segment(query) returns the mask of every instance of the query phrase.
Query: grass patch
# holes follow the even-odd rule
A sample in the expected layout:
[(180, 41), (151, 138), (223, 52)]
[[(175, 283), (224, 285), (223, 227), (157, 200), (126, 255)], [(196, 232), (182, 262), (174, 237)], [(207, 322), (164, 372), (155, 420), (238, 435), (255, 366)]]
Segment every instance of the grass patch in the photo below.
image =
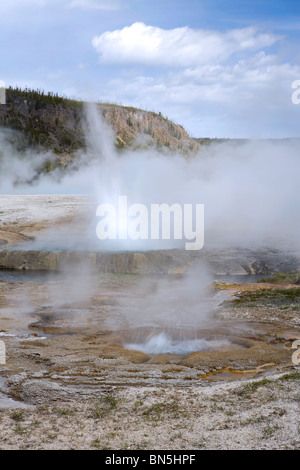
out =
[(278, 380), (283, 381), (295, 380), (299, 380), (300, 378), (300, 372), (298, 371), (294, 371), (296, 372), (293, 372), (285, 374), (278, 379)]
[(29, 433), (27, 429), (24, 427), (22, 427), (19, 423), (15, 426), (14, 430), (16, 434), (22, 435), (27, 434)]
[(13, 421), (20, 423), (18, 422), (24, 421), (24, 415), (22, 411), (18, 410), (19, 411), (14, 411), (11, 415), (11, 419), (15, 420)]
[(73, 410), (66, 408), (58, 408), (56, 407), (51, 410), (56, 414), (60, 416), (73, 416), (75, 414), (74, 410)]
[(111, 450), (111, 448), (107, 442), (100, 440), (100, 438), (95, 438), (91, 443), (90, 445), (95, 449), (100, 450)]
[(116, 399), (113, 395), (109, 394), (99, 400), (94, 407), (91, 412), (90, 416), (96, 419), (104, 418), (106, 416), (111, 412), (117, 408), (117, 404), (118, 404)]
[(107, 408), (111, 409), (116, 408), (117, 404), (117, 400), (116, 399), (113, 395), (109, 394), (104, 397), (103, 401)]
[(268, 439), (274, 436), (275, 432), (279, 429), (279, 426), (277, 425), (273, 425), (275, 426), (267, 425), (263, 430), (262, 438), (264, 439)]
[[(236, 390), (235, 393), (236, 395), (247, 398), (251, 397), (252, 394), (256, 392), (259, 387), (269, 386), (267, 385), (274, 383), (274, 379), (269, 379), (265, 378), (263, 379), (251, 382)], [(299, 380), (300, 378), (300, 371), (297, 371), (293, 372), (287, 373), (275, 380), (282, 382), (288, 381), (291, 380)]]
[(180, 411), (178, 401), (174, 399), (175, 400), (173, 400), (169, 402), (158, 402), (145, 409), (142, 414), (143, 414), (143, 416), (154, 421), (156, 421), (160, 420), (163, 414), (167, 413), (168, 417), (177, 418), (178, 418), (180, 414), (179, 411)]
[(300, 273), (296, 272), (292, 272), (294, 273), (278, 273), (267, 278), (263, 278), (258, 280), (258, 283), (262, 283), (281, 284), (285, 285), (287, 284), (291, 284), (300, 285)]
[(235, 391), (235, 394), (242, 397), (249, 398), (252, 394), (256, 392), (259, 387), (265, 386), (270, 384), (274, 381), (273, 380), (267, 379), (263, 379), (249, 383)]
[(300, 289), (295, 287), (296, 288), (278, 289), (263, 289), (252, 291), (247, 291), (239, 293), (237, 298), (228, 302), (235, 306), (254, 307), (258, 304), (264, 304), (265, 306), (278, 307), (292, 306), (297, 309), (300, 308)]

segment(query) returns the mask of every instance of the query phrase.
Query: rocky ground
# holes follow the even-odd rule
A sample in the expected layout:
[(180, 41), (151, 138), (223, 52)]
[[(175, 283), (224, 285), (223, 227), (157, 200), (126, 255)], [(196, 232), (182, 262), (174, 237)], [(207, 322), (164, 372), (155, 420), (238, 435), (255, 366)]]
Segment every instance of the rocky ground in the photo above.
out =
[[(209, 281), (204, 290), (202, 274), (196, 273), (186, 283), (185, 270), (164, 274), (140, 274), (90, 271), (82, 269), (59, 273), (44, 271), (32, 277), (32, 271), (0, 272), (0, 338), (6, 346), (6, 364), (0, 364), (0, 449), (273, 449), (300, 449), (299, 392), (299, 366), (292, 361), (293, 343), (300, 338), (299, 309), (299, 284), (249, 283), (239, 282)], [(208, 346), (202, 350), (181, 354), (177, 352), (153, 352), (128, 348), (128, 343), (144, 344), (150, 333), (158, 335), (165, 330), (175, 342), (199, 339), (207, 341)], [(36, 215), (32, 214), (31, 229), (28, 214), (16, 207), (10, 216), (3, 210), (2, 229), (7, 232), (21, 234), (25, 237), (37, 236)], [(61, 224), (69, 213), (64, 202), (53, 199), (52, 203), (61, 208)], [(44, 228), (57, 220), (57, 210), (53, 210), (53, 220), (39, 217), (39, 225)], [(67, 205), (77, 211), (79, 206), (69, 199)], [(12, 250), (14, 240), (5, 239)]]
[(120, 449), (173, 449), (177, 450), (190, 449), (252, 449), (299, 449), (299, 373), (290, 371), (269, 378), (215, 384), (211, 386), (198, 384), (193, 386), (120, 387), (88, 400), (79, 399), (68, 401), (58, 400), (51, 404), (46, 402), (29, 407), (19, 407), (1, 410), (0, 418), (1, 434), (1, 449), (111, 449), (115, 450)]
[[(132, 282), (126, 278), (120, 282), (107, 281), (106, 292), (89, 298), (89, 305), (81, 299), (71, 305), (60, 300), (54, 309), (50, 295), (61, 281), (34, 282), (0, 282), (2, 339), (6, 346), (6, 364), (0, 365), (0, 409), (1, 449), (299, 449), (299, 366), (292, 363), (292, 342), (300, 338), (299, 324), (291, 314), (293, 307), (284, 310), (282, 319), (277, 315), (276, 321), (267, 321), (267, 306), (263, 321), (257, 322), (258, 310), (233, 309), (234, 322), (229, 318), (231, 309), (227, 306), (218, 310), (218, 314), (210, 328), (203, 328), (198, 334), (210, 338), (231, 338), (231, 344), (184, 356), (173, 354), (149, 354), (124, 348), (124, 338), (128, 332), (117, 312), (120, 307), (125, 315), (124, 305), (115, 300), (128, 295), (128, 287)], [(26, 308), (22, 304), (25, 292), (27, 301)]]

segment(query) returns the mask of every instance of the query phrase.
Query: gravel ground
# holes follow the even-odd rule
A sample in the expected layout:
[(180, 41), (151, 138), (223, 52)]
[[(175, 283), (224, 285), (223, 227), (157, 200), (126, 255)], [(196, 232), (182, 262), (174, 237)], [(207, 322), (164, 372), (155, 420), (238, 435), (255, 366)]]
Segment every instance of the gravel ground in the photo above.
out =
[[(107, 291), (88, 294), (85, 283), (76, 286), (76, 303), (66, 302), (66, 288), (61, 289), (58, 303), (55, 289), (55, 304), (51, 295), (51, 284), (7, 282), (0, 282), (0, 330), (22, 336), (27, 332), (29, 323), (35, 322), (36, 327), (49, 333), (48, 339), (25, 341), (9, 336), (4, 338), (8, 348), (8, 363), (0, 366), (0, 450), (121, 449), (177, 450), (300, 449), (299, 389), (300, 367), (292, 364), (287, 332), (291, 332), (292, 339), (299, 336), (299, 310), (261, 308), (224, 308), (219, 311), (219, 320), (238, 325), (241, 320), (248, 325), (261, 325), (268, 330), (268, 341), (273, 338), (282, 341), (272, 345), (280, 356), (278, 363), (247, 373), (227, 374), (226, 369), (218, 375), (215, 366), (206, 379), (200, 354), (192, 355), (192, 361), (173, 363), (171, 359), (161, 358), (155, 361), (136, 351), (125, 351), (115, 337), (106, 336), (107, 330), (125, 318), (115, 315), (116, 299), (125, 298), (123, 312), (128, 313), (129, 284), (125, 283), (122, 290), (109, 279)], [(0, 239), (9, 244), (22, 243), (27, 237), (58, 226), (63, 234), (66, 221), (72, 225), (82, 213), (82, 199), (71, 196), (30, 196), (30, 204), (25, 200), (20, 204), (20, 196), (1, 196), (0, 225)], [(247, 340), (260, 341), (262, 333), (247, 333)], [(265, 345), (253, 350), (258, 354), (252, 368), (259, 364), (259, 357)], [(251, 368), (252, 358), (247, 356), (247, 368)], [(79, 287), (84, 287), (85, 296), (81, 299)], [(234, 353), (234, 357), (245, 352), (245, 348)], [(266, 352), (273, 351), (269, 343)], [(69, 317), (71, 310), (77, 314)]]
[(64, 403), (60, 402), (51, 406), (39, 406), (26, 409), (1, 409), (0, 416), (1, 449), (50, 449), (111, 449), (190, 450), (203, 449), (210, 450), (273, 449), (294, 450), (300, 447), (299, 394), (299, 373), (296, 370), (266, 378), (230, 383), (218, 383), (211, 386), (173, 387), (126, 387), (114, 390), (96, 399), (80, 402), (76, 401)]

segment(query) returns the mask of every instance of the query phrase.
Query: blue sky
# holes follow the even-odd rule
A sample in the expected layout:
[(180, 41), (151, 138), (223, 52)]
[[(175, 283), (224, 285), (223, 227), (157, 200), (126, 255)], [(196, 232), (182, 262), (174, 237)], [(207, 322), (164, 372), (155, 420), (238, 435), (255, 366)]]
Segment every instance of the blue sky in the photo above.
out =
[(300, 2), (288, 0), (271, 1), (267, 0), (226, 1), (216, 0), (11, 0), (0, 3), (1, 30), (0, 35), (0, 79), (7, 85), (35, 88), (61, 93), (68, 97), (129, 105), (157, 112), (182, 125), (195, 137), (300, 137), (299, 126), (300, 106), (292, 103), (292, 82), (300, 79)]

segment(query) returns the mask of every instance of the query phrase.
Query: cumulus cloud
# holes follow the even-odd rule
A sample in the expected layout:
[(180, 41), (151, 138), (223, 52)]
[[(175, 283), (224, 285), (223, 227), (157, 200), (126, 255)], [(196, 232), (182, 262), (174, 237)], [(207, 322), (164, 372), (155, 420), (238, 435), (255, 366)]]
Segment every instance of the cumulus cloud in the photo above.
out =
[(217, 63), (225, 61), (233, 54), (244, 51), (254, 51), (264, 47), (269, 47), (280, 38), (274, 34), (262, 33), (251, 27), (223, 32), (204, 30), (196, 30), (186, 27), (182, 27), (169, 30), (165, 30), (154, 26), (149, 26), (142, 23), (135, 23), (120, 30), (106, 32), (93, 38), (92, 43), (99, 55), (101, 61), (106, 63), (154, 65), (173, 67), (187, 67), (212, 63)]
[(295, 77), (300, 77), (300, 66), (284, 63), (280, 63), (275, 56), (267, 55), (262, 51), (238, 62), (184, 68), (153, 76), (149, 74), (129, 78), (121, 76), (107, 83), (106, 90), (106, 99), (162, 113), (181, 124), (183, 119), (187, 130), (197, 137), (205, 136), (216, 137), (285, 137), (298, 135), (299, 107), (292, 104), (292, 91), (291, 85)]
[[(297, 110), (291, 101), (291, 83), (300, 76), (300, 66), (282, 61), (274, 46), (280, 45), (281, 37), (274, 34), (261, 32), (253, 27), (229, 30), (225, 32), (198, 30), (185, 27), (166, 30), (141, 23), (136, 23), (120, 30), (108, 31), (94, 38), (92, 42), (102, 64), (114, 64), (124, 67), (139, 64), (139, 76), (128, 73), (108, 82), (104, 91), (106, 100), (135, 106), (161, 112), (179, 123), (184, 117), (187, 130), (192, 132), (194, 136), (267, 137), (283, 137), (297, 135)], [(210, 128), (214, 121), (214, 129)]]

